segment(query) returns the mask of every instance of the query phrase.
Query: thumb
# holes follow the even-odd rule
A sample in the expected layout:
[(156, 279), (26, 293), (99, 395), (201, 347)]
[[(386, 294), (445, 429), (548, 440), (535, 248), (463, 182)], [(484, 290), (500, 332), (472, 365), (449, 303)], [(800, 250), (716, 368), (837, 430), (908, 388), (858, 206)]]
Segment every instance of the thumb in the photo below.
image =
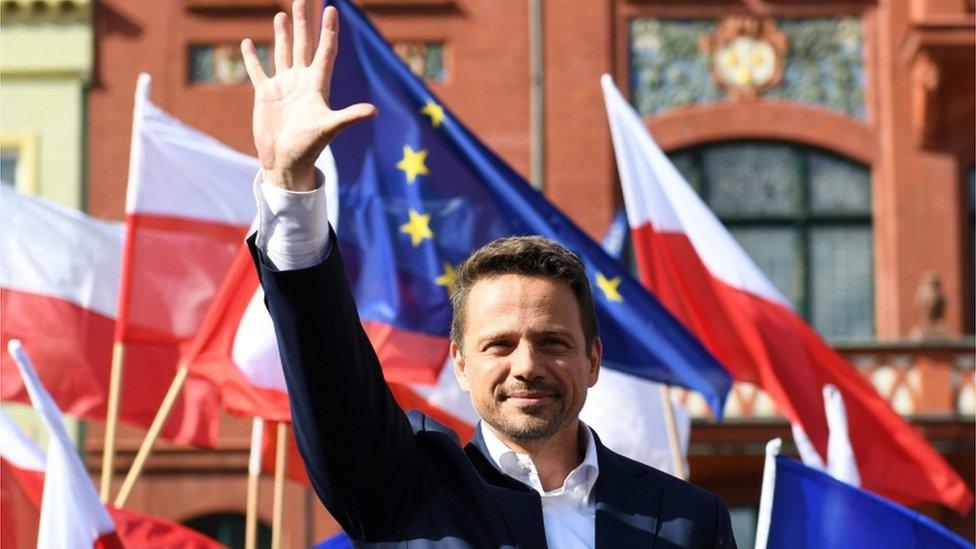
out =
[(368, 103), (358, 103), (335, 112), (336, 119), (335, 128), (337, 133), (355, 123), (377, 115), (377, 111), (376, 107)]

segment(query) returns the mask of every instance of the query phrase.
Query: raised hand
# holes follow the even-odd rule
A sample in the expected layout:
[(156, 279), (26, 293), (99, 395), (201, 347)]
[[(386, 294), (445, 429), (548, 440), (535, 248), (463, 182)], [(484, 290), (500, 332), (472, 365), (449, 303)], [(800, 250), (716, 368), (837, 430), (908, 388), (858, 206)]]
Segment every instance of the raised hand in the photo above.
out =
[(246, 69), (255, 90), (253, 117), (253, 132), (264, 181), (289, 190), (310, 190), (315, 188), (314, 163), (322, 151), (343, 129), (356, 122), (375, 115), (376, 107), (365, 103), (353, 105), (340, 110), (332, 110), (328, 104), (332, 72), (337, 48), (338, 22), (336, 8), (329, 6), (323, 12), (321, 33), (314, 54), (306, 1), (294, 0), (292, 7), (292, 26), (287, 13), (280, 12), (274, 16), (274, 77), (267, 77), (258, 59), (254, 44), (250, 39), (245, 39), (241, 46)]

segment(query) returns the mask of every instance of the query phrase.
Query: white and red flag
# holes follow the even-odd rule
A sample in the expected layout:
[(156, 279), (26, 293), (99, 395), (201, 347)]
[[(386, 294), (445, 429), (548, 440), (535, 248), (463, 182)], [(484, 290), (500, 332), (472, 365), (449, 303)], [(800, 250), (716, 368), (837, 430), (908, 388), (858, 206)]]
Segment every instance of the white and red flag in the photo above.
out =
[(92, 547), (123, 547), (116, 533), (115, 524), (102, 504), (87, 472), (64, 426), (60, 411), (48, 392), (43, 387), (31, 362), (18, 340), (8, 342), (9, 353), (13, 355), (34, 408), (49, 434), (49, 443), (46, 461), (37, 543), (37, 548)]
[[(4, 412), (0, 411), (0, 487), (0, 546), (5, 548), (50, 547), (123, 547), (134, 549), (167, 547), (173, 549), (226, 549), (224, 545), (188, 528), (158, 518), (127, 510), (102, 505), (81, 460), (70, 441), (66, 448), (62, 436), (51, 430), (48, 457)], [(47, 406), (46, 411), (39, 411), (46, 428), (52, 418), (60, 419), (60, 412), (39, 382), (37, 372), (33, 371), (34, 380), (41, 389), (31, 391), (41, 397), (34, 406)], [(33, 366), (21, 350), (22, 362), (32, 371)], [(54, 531), (42, 534), (39, 525)], [(78, 520), (87, 520), (87, 524), (78, 524)], [(50, 524), (51, 516), (55, 517), (55, 524)], [(23, 349), (17, 344), (13, 344), (14, 349)]]
[[(122, 258), (115, 341), (126, 346), (122, 394), (129, 395), (133, 381), (151, 378), (160, 392), (157, 404), (173, 378), (180, 354), (195, 334), (256, 212), (250, 186), (259, 162), (180, 122), (149, 101), (150, 77), (142, 73), (137, 83), (125, 218), (125, 238)], [(215, 444), (216, 423), (194, 432), (181, 431), (176, 439), (203, 446)], [(183, 389), (183, 400), (205, 399), (203, 385), (190, 383)]]
[(608, 75), (603, 77), (602, 84), (640, 279), (677, 319), (696, 335), (736, 380), (754, 383), (767, 392), (788, 421), (801, 425), (821, 457), (827, 455), (828, 430), (820, 390), (826, 383), (835, 386), (844, 397), (850, 425), (850, 437), (864, 487), (901, 503), (939, 502), (964, 514), (972, 507), (973, 496), (961, 479), (937, 452), (880, 397), (870, 384), (793, 311), (789, 303), (761, 272), (653, 141), (642, 120), (619, 92)]
[[(123, 227), (121, 223), (97, 220), (73, 209), (36, 197), (27, 196), (3, 185), (0, 189), (0, 306), (0, 340), (4, 345), (11, 339), (19, 339), (32, 348), (42, 367), (38, 375), (60, 407), (71, 415), (87, 419), (104, 420), (110, 371), (111, 351), (117, 306), (118, 276), (122, 253)], [(188, 442), (205, 442), (212, 439), (218, 408), (209, 387), (195, 384), (174, 410), (163, 436)], [(120, 418), (127, 423), (147, 426), (156, 412), (172, 373), (147, 371), (129, 378), (122, 396)], [(22, 380), (11, 358), (0, 352), (0, 399), (26, 402), (28, 397)], [(132, 357), (135, 362), (153, 351), (136, 350)]]

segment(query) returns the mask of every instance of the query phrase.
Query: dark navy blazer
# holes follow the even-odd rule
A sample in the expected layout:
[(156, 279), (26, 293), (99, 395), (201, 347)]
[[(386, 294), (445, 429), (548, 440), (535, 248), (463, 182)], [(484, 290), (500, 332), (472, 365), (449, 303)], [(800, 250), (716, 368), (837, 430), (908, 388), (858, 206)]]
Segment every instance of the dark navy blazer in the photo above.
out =
[[(500, 472), (491, 462), (483, 440), (477, 435), (463, 450), (452, 430), (414, 411), (408, 416), (398, 407), (386, 385), (375, 353), (361, 326), (337, 245), (323, 262), (307, 269), (279, 272), (270, 267), (251, 239), (250, 243), (275, 328), (289, 394), (295, 434), (311, 483), (322, 502), (357, 546), (382, 547), (546, 547), (540, 495), (531, 488)], [(596, 547), (602, 548), (657, 547), (735, 547), (728, 511), (721, 498), (676, 478), (608, 450), (595, 435), (600, 474), (594, 487)]]

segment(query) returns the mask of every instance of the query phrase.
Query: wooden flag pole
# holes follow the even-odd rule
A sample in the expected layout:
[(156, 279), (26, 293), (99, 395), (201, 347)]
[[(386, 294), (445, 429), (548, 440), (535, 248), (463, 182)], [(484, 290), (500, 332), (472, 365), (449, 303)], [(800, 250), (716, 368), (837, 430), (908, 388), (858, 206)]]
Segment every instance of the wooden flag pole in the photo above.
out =
[(255, 417), (252, 421), (251, 443), (248, 468), (246, 520), (245, 541), (245, 549), (257, 549), (257, 524), (258, 492), (262, 458), (262, 446), (264, 427), (264, 422), (262, 418)]
[(114, 503), (115, 508), (123, 508), (135, 484), (149, 455), (186, 381), (189, 371), (187, 365), (181, 365), (178, 369), (174, 378), (154, 419), (125, 478)]
[(673, 469), (676, 477), (687, 480), (688, 476), (681, 451), (680, 439), (678, 434), (673, 405), (670, 396), (670, 390), (668, 385), (664, 384), (659, 384), (660, 395), (666, 426)]
[(104, 504), (109, 500), (114, 468), (115, 436), (118, 420), (125, 349), (124, 343), (116, 342), (113, 347), (106, 421), (105, 435), (103, 447), (103, 456), (100, 483), (100, 498)]
[(271, 549), (280, 549), (282, 539), (284, 496), (285, 479), (288, 423), (279, 422), (277, 426), (275, 470), (273, 502), (273, 515)]
[[(106, 426), (100, 487), (100, 500), (108, 504), (114, 470), (115, 434), (118, 420), (125, 355), (124, 333), (131, 299), (130, 284), (131, 264), (135, 246), (134, 242), (133, 225), (127, 221), (123, 245), (116, 320), (107, 409)], [(134, 100), (133, 123), (130, 148), (127, 195), (127, 201), (135, 198), (129, 194), (138, 177), (142, 154), (140, 135), (145, 104), (149, 101), (151, 78), (147, 73), (140, 73), (137, 81)]]

